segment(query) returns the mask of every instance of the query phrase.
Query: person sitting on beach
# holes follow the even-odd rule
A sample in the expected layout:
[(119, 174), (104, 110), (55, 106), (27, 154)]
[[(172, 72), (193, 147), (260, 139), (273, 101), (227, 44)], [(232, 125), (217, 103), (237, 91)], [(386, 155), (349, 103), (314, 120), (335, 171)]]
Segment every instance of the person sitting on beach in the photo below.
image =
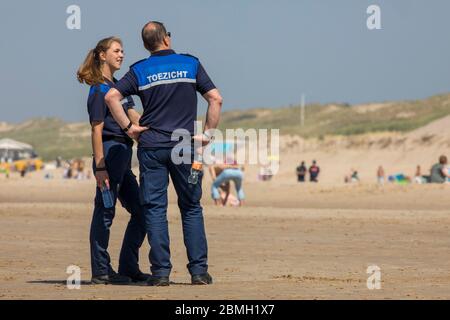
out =
[(414, 178), (414, 182), (420, 184), (426, 183), (427, 181), (426, 177), (423, 176), (421, 172), (421, 166), (419, 165), (417, 165), (415, 174)]
[(350, 171), (350, 173), (344, 177), (344, 182), (347, 183), (352, 183), (359, 182), (359, 178), (358, 173), (355, 169), (352, 168)]
[(433, 165), (430, 171), (430, 182), (433, 183), (445, 183), (450, 176), (448, 173), (448, 169), (447, 167), (448, 161), (446, 156), (443, 155), (439, 157), (439, 162)]
[(384, 169), (381, 165), (378, 167), (377, 174), (377, 181), (379, 185), (384, 185), (385, 179), (385, 173)]
[(359, 182), (360, 181), (358, 173), (358, 171), (354, 170), (351, 176), (351, 181), (352, 183), (357, 182)]

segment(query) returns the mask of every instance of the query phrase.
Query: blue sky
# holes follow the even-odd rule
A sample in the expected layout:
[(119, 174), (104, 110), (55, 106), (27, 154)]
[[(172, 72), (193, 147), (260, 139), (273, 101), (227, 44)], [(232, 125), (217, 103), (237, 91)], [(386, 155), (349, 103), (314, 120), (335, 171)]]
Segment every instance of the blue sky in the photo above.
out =
[[(88, 88), (76, 82), (75, 72), (89, 50), (100, 38), (118, 34), (124, 41), (126, 57), (123, 69), (116, 76), (121, 77), (132, 63), (148, 56), (141, 43), (140, 28), (149, 20), (163, 21), (172, 35), (174, 50), (198, 56), (225, 98), (224, 110), (258, 107), (278, 107), (299, 103), (302, 91), (306, 94), (307, 102), (347, 102), (351, 104), (391, 100), (416, 99), (450, 91), (450, 1), (442, 0), (370, 0), (282, 0), (278, 1), (254, 0), (229, 1), (179, 0), (152, 1), (148, 0), (109, 1), (65, 0), (16, 1), (6, 0), (0, 2), (1, 39), (0, 86), (3, 94), (0, 105), (0, 121), (19, 122), (33, 117), (56, 116), (68, 121), (87, 121), (86, 100)], [(374, 3), (381, 7), (382, 30), (369, 31), (366, 26), (367, 7)], [(81, 7), (81, 30), (67, 30), (66, 25), (66, 8), (73, 3)]]

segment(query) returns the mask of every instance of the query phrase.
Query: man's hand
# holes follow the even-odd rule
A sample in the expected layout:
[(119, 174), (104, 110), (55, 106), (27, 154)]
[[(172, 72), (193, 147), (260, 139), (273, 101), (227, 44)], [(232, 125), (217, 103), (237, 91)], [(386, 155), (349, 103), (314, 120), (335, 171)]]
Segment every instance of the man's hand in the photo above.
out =
[(199, 145), (204, 146), (208, 145), (212, 140), (212, 139), (207, 137), (205, 134), (200, 134), (202, 135), (195, 135), (193, 138), (194, 142), (198, 143)]
[(202, 135), (197, 135), (193, 136), (194, 145), (195, 151), (197, 154), (202, 155), (204, 147), (209, 144), (212, 140), (212, 139), (207, 137), (205, 134), (200, 134)]
[(128, 130), (127, 132), (126, 132), (129, 137), (137, 141), (138, 141), (139, 137), (140, 137), (141, 133), (149, 129), (148, 127), (142, 127), (138, 125), (134, 125), (134, 123)]
[(97, 185), (101, 190), (105, 184), (107, 189), (110, 189), (109, 178), (107, 171), (98, 171), (95, 173), (95, 177), (97, 182)]

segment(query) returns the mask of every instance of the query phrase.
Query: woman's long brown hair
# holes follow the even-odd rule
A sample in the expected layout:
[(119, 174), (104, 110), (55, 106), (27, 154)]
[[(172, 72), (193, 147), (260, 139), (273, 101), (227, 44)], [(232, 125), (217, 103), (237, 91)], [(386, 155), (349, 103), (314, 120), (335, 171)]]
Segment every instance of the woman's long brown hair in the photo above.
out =
[(104, 79), (101, 70), (100, 52), (105, 52), (111, 47), (112, 43), (116, 42), (122, 45), (121, 39), (117, 37), (109, 37), (104, 39), (100, 40), (95, 48), (89, 51), (83, 63), (79, 68), (77, 72), (77, 78), (80, 83), (85, 83), (89, 85), (96, 85), (102, 83), (104, 83)]

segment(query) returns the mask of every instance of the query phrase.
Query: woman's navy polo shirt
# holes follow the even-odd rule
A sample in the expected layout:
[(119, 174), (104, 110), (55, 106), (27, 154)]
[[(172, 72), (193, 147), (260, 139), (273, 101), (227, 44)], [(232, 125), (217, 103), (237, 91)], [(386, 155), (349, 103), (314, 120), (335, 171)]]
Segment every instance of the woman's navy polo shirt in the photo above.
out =
[[(107, 79), (105, 84), (100, 84), (91, 86), (88, 99), (87, 106), (89, 117), (90, 124), (95, 121), (104, 122), (103, 133), (101, 134), (105, 137), (122, 137), (129, 138), (126, 134), (120, 127), (114, 119), (105, 101), (105, 95), (110, 89), (114, 87), (114, 83), (108, 80)], [(126, 112), (131, 108), (135, 106), (133, 99), (129, 96), (121, 101), (125, 112)], [(113, 82), (118, 82), (115, 78)]]

